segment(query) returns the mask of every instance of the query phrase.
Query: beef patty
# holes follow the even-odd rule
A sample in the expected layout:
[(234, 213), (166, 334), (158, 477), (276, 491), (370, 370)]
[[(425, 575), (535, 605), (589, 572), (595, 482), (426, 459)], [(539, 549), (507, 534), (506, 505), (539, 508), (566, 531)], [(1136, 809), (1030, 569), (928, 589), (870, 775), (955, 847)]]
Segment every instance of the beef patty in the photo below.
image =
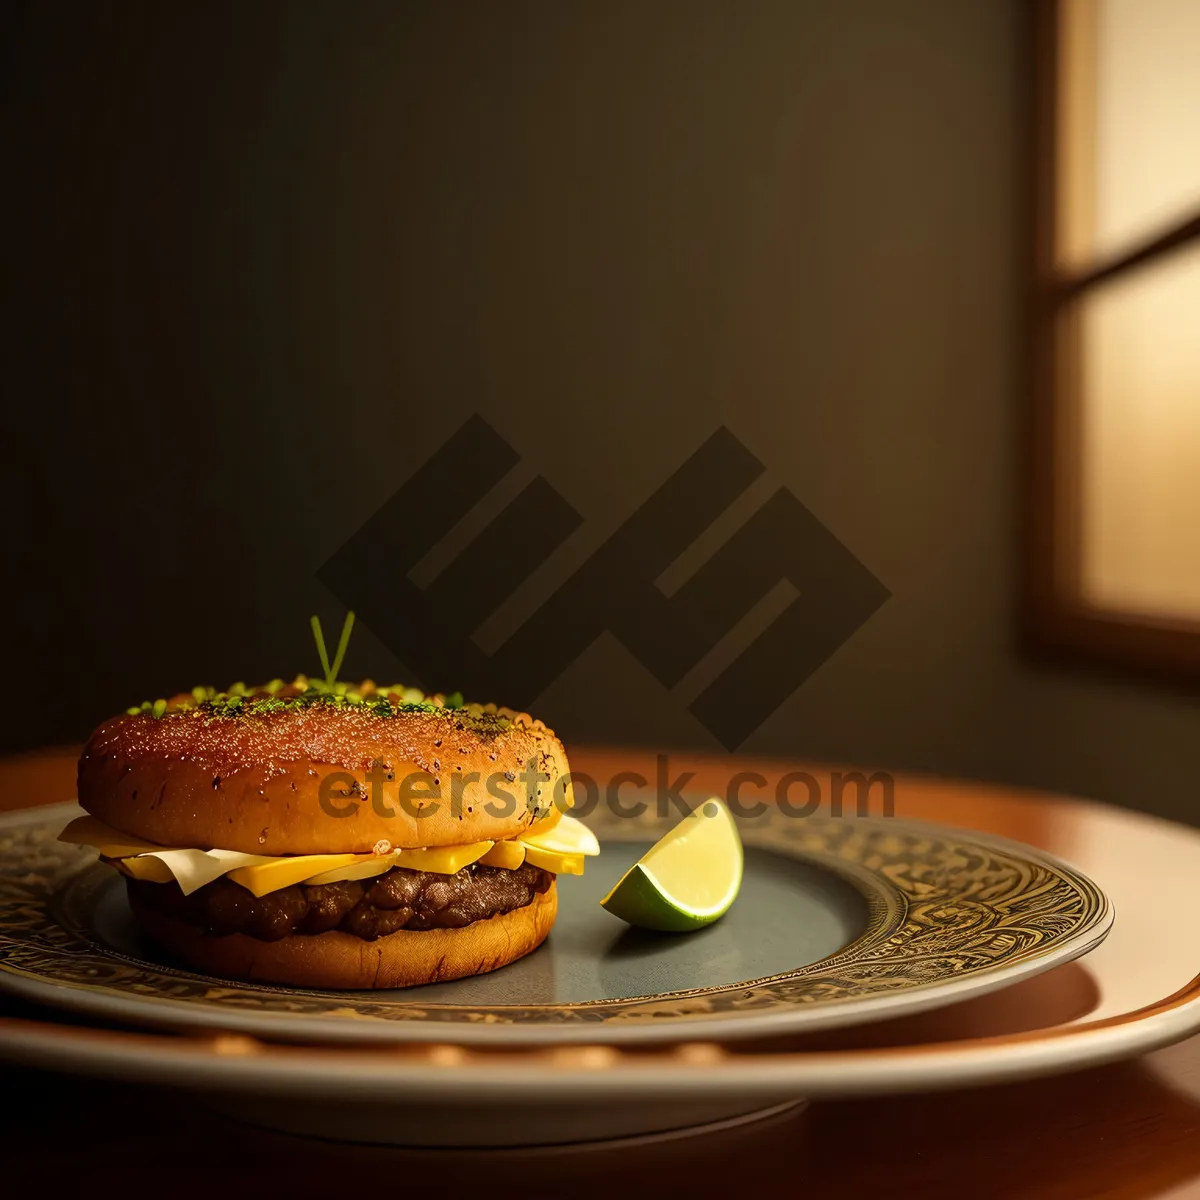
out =
[(528, 906), (536, 894), (547, 892), (554, 875), (526, 863), (514, 870), (472, 864), (451, 875), (397, 868), (373, 879), (314, 885), (296, 884), (259, 897), (224, 876), (185, 896), (177, 884), (126, 879), (129, 890), (138, 903), (218, 936), (237, 933), (272, 942), (296, 934), (313, 935), (337, 929), (370, 942), (402, 929), (461, 928), (479, 920)]

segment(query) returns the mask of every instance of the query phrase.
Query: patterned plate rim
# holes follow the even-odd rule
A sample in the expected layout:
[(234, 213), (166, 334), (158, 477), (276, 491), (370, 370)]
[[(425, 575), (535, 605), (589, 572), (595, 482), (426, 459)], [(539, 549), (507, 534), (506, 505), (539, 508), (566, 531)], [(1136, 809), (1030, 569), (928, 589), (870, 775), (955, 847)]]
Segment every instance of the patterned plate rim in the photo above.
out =
[[(729, 985), (642, 997), (554, 1005), (473, 1007), (419, 1003), (419, 989), (403, 1000), (375, 1000), (369, 992), (324, 992), (228, 982), (126, 956), (98, 942), (87, 926), (88, 903), (98, 884), (111, 877), (89, 849), (62, 845), (53, 836), (78, 808), (69, 803), (0, 815), (0, 988), (33, 1000), (102, 1017), (150, 1025), (233, 1030), (263, 1036), (312, 1038), (326, 1041), (605, 1042), (747, 1037), (812, 1030), (897, 1016), (978, 995), (1079, 957), (1101, 942), (1113, 923), (1113, 906), (1092, 880), (1049, 854), (996, 836), (923, 822), (885, 818), (791, 819), (774, 809), (740, 824), (744, 841), (832, 871), (856, 887), (868, 904), (868, 927), (857, 939), (828, 957), (786, 973)], [(663, 825), (655, 813), (614, 826), (599, 813), (592, 826), (609, 841), (653, 836)]]

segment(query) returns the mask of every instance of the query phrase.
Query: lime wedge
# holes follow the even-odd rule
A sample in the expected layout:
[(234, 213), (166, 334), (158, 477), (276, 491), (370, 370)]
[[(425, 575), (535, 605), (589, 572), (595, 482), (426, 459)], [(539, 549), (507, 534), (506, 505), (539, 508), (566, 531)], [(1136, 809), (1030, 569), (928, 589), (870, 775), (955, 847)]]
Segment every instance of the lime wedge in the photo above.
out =
[(634, 926), (666, 932), (689, 932), (713, 923), (727, 912), (738, 895), (743, 873), (742, 846), (733, 817), (722, 802), (713, 797), (682, 820), (632, 866), (601, 902), (604, 909)]

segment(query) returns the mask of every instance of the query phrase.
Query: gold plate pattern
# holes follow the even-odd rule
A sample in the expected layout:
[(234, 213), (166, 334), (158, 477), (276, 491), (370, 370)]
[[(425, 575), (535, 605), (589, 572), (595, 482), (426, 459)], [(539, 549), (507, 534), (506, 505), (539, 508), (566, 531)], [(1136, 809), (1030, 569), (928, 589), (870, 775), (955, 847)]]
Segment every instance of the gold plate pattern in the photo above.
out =
[[(390, 993), (324, 992), (221, 981), (130, 956), (104, 942), (91, 919), (97, 894), (112, 877), (91, 849), (58, 843), (56, 835), (75, 808), (60, 806), (0, 817), (0, 987), (45, 1002), (146, 1023), (237, 1028), (264, 1035), (474, 1041), (611, 1040), (750, 1035), (850, 1023), (946, 1003), (1002, 985), (1083, 954), (1101, 941), (1112, 923), (1112, 905), (1090, 879), (1041, 852), (996, 838), (952, 828), (884, 818), (791, 818), (776, 808), (738, 824), (747, 843), (831, 872), (849, 882), (866, 899), (866, 928), (854, 941), (828, 957), (790, 971), (729, 985), (564, 1004), (472, 1006), (421, 1002), (421, 989)], [(587, 819), (603, 842), (652, 839), (677, 818), (678, 813), (619, 819), (599, 810)]]

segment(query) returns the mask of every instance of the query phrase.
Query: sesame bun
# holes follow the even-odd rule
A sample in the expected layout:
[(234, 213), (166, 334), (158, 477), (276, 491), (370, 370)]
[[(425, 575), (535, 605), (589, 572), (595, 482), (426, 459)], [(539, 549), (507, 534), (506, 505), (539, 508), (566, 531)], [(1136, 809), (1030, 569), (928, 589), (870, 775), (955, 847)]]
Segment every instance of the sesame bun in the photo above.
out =
[(187, 966), (217, 977), (314, 988), (340, 989), (395, 988), (460, 978), (494, 970), (519, 959), (540, 945), (553, 925), (557, 909), (557, 887), (553, 883), (546, 892), (536, 895), (530, 905), (458, 928), (417, 931), (400, 930), (370, 942), (336, 930), (311, 936), (293, 935), (271, 943), (240, 934), (214, 936), (139, 902), (136, 891), (130, 889), (130, 903), (144, 931), (168, 954)]
[(231, 850), (270, 856), (369, 852), (382, 841), (401, 849), (458, 845), (509, 838), (552, 823), (572, 801), (564, 746), (549, 728), (525, 714), (489, 706), (444, 707), (438, 697), (412, 704), (364, 683), (350, 696), (315, 697), (298, 684), (287, 688), (210, 696), (182, 696), (109, 720), (93, 733), (79, 761), (78, 799), (85, 811), (129, 835), (168, 847)]

